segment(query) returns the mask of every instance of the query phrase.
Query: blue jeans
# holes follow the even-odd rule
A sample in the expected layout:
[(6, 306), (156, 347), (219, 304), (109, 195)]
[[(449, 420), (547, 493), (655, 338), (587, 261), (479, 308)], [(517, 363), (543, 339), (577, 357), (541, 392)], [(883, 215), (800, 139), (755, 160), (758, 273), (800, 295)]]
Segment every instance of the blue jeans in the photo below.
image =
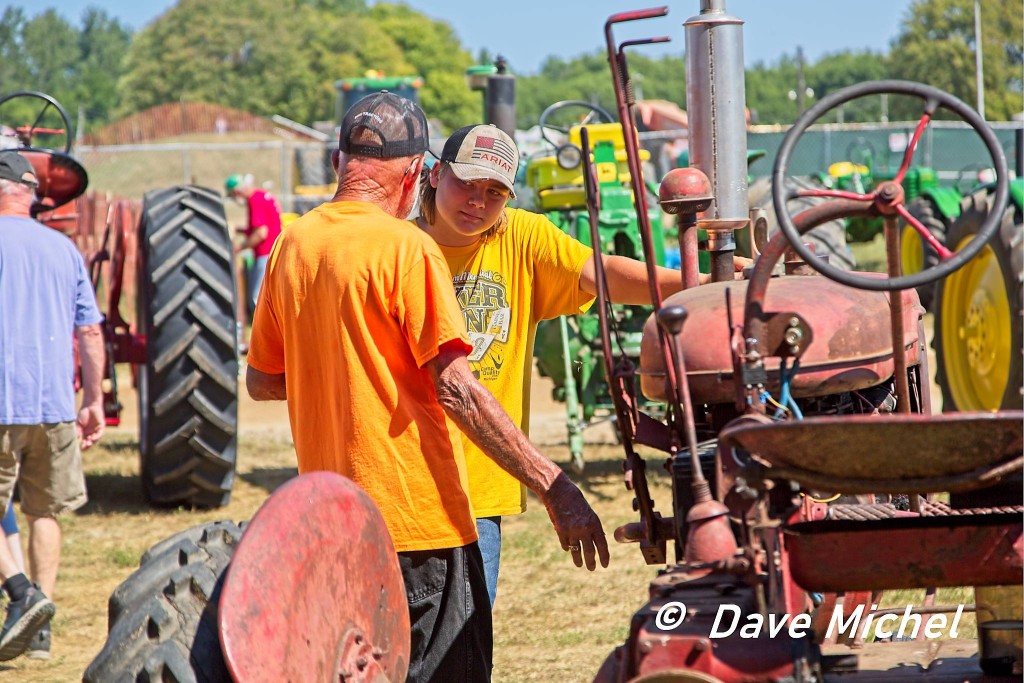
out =
[(249, 304), (249, 316), (251, 317), (254, 313), (258, 296), (264, 277), (269, 256), (260, 256), (255, 258), (253, 265), (247, 274), (247, 284)]
[(501, 545), (501, 516), (477, 518), (478, 542), (483, 559), (487, 590), (492, 608), (496, 598), (500, 559)]

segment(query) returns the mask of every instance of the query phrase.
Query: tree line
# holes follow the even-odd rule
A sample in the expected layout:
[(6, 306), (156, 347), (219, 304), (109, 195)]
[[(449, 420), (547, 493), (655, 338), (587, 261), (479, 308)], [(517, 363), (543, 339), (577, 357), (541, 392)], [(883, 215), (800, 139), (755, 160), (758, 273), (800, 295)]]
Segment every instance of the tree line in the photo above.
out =
[[(495, 56), (484, 52), (474, 57), (460, 44), (451, 26), (401, 4), (377, 3), (369, 7), (364, 0), (249, 0), (241, 13), (236, 0), (183, 0), (136, 33), (101, 9), (88, 8), (74, 25), (50, 8), (29, 16), (20, 8), (7, 7), (0, 16), (0, 96), (16, 90), (38, 90), (54, 96), (89, 129), (158, 104), (180, 101), (208, 101), (264, 115), (279, 114), (305, 124), (334, 118), (335, 81), (374, 69), (390, 75), (423, 75), (421, 98), (425, 111), (449, 130), (480, 119), (480, 95), (465, 87), (464, 72), (471, 64), (488, 62)], [(973, 0), (914, 0), (888, 52), (840, 51), (804, 64), (795, 50), (769, 64), (759, 63), (746, 71), (746, 97), (754, 123), (792, 124), (803, 105), (843, 87), (867, 80), (890, 78), (921, 81), (948, 91), (974, 106), (976, 89)], [(982, 25), (986, 115), (989, 120), (1007, 120), (1024, 108), (1024, 11), (1020, 0), (986, 0), (982, 12)], [(614, 113), (615, 103), (605, 52), (599, 50), (574, 59), (547, 58), (538, 73), (517, 78), (517, 123), (522, 129), (534, 125), (543, 109), (556, 101), (572, 99), (593, 102)], [(685, 108), (685, 70), (682, 56), (653, 59), (635, 53), (630, 56), (630, 70), (642, 98), (670, 100)], [(866, 101), (841, 113), (846, 122), (919, 117), (920, 103), (891, 102), (883, 112), (875, 102)], [(792, 97), (799, 81), (810, 91), (802, 97)]]

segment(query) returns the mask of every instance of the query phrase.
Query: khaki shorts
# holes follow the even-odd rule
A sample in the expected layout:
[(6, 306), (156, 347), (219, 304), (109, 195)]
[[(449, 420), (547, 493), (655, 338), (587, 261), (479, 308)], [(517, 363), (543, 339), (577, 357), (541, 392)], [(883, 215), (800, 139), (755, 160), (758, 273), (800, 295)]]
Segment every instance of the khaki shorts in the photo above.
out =
[(0, 425), (0, 500), (6, 509), (17, 483), (21, 498), (21, 510), (26, 515), (34, 517), (53, 517), (63, 512), (76, 510), (87, 502), (86, 489), (78, 438), (74, 421), (36, 425)]

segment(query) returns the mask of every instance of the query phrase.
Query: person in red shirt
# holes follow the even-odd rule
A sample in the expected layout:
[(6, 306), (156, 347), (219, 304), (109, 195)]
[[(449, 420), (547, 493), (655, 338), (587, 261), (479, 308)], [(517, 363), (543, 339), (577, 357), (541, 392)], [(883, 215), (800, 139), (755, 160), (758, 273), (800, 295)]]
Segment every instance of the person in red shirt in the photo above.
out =
[(252, 248), (254, 256), (254, 263), (246, 274), (248, 311), (254, 311), (257, 297), (263, 280), (267, 262), (272, 246), (281, 232), (281, 210), (277, 200), (268, 192), (254, 186), (251, 177), (235, 174), (226, 179), (225, 188), (228, 197), (246, 205), (248, 210), (248, 226), (237, 231), (245, 237), (236, 246), (236, 252)]

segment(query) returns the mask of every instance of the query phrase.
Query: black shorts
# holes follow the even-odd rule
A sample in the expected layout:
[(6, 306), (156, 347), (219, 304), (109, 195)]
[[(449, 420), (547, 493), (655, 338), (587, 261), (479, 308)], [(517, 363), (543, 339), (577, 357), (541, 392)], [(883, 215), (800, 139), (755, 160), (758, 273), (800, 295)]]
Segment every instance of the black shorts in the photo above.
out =
[(411, 650), (408, 683), (485, 683), (490, 681), (493, 641), (490, 601), (487, 592), (482, 558), (478, 545), (475, 541), (469, 545), (450, 549), (403, 552), (398, 554), (409, 606), (411, 627)]

